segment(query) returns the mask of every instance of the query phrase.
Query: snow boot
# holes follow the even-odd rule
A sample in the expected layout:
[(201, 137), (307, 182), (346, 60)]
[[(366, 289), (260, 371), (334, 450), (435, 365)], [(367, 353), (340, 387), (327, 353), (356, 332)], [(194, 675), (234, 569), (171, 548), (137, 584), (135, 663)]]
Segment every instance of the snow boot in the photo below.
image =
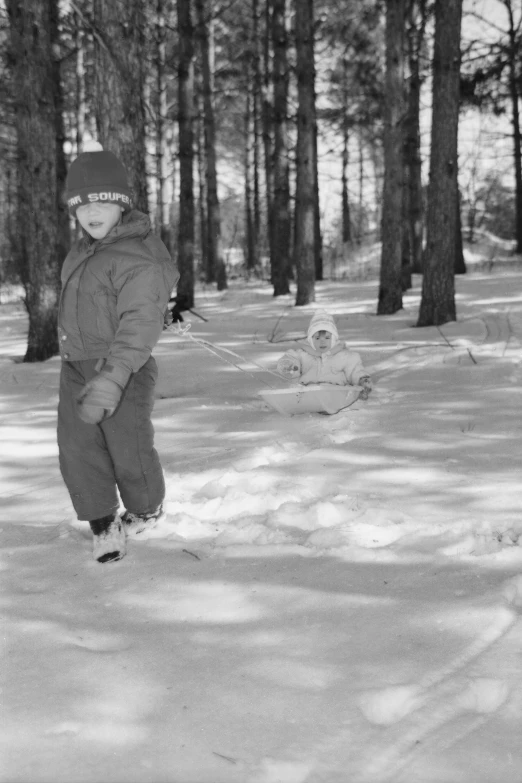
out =
[(164, 520), (166, 516), (161, 505), (153, 512), (141, 514), (137, 514), (127, 511), (124, 512), (121, 518), (128, 537), (145, 538), (144, 534), (155, 527), (159, 522)]
[(93, 558), (98, 562), (102, 563), (120, 560), (126, 555), (125, 530), (118, 515), (116, 514), (111, 514), (104, 517), (93, 520), (89, 522), (93, 536)]

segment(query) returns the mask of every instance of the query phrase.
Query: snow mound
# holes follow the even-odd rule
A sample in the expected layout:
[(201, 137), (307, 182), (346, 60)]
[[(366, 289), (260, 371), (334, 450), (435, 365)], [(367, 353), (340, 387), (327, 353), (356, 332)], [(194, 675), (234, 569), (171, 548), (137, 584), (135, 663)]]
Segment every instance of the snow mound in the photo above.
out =
[(414, 686), (393, 686), (374, 692), (368, 692), (359, 697), (359, 706), (368, 721), (377, 725), (390, 725), (400, 720), (418, 706), (418, 689)]

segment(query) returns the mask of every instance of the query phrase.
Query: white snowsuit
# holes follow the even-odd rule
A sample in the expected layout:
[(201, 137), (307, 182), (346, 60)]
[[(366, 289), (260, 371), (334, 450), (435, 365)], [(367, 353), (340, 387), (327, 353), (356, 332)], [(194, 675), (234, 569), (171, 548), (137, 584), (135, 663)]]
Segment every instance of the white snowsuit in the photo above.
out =
[[(307, 344), (291, 349), (280, 358), (277, 365), (277, 369), (281, 374), (299, 381), (303, 384), (328, 383), (338, 385), (358, 385), (361, 379), (369, 376), (362, 363), (360, 355), (356, 352), (349, 350), (344, 343), (338, 342), (327, 353), (320, 353)], [(295, 369), (289, 373), (284, 369), (289, 359), (293, 361)]]

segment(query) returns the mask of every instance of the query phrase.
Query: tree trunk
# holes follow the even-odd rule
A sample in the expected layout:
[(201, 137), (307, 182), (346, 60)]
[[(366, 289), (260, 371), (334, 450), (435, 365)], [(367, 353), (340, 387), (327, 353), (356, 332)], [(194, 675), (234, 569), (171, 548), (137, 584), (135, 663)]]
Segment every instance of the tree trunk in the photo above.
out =
[(145, 129), (144, 84), (144, 59), (146, 19), (142, 0), (128, 0), (124, 3), (116, 3), (112, 0), (93, 0), (94, 24), (96, 99), (96, 120), (99, 140), (104, 149), (114, 152), (126, 166), (133, 193), (134, 207), (148, 214)]
[(75, 38), (76, 50), (76, 153), (79, 155), (83, 150), (83, 142), (85, 131), (86, 99), (84, 43), (85, 35), (79, 15), (76, 12), (74, 16), (76, 28)]
[[(60, 270), (63, 262), (69, 250), (71, 243), (70, 219), (65, 197), (65, 186), (67, 174), (67, 163), (64, 148), (66, 137), (64, 118), (64, 99), (61, 75), (61, 65), (59, 59), (52, 57), (55, 119), (55, 148), (56, 170), (56, 219), (57, 241), (56, 252)], [(51, 18), (51, 39), (53, 43), (53, 51), (58, 50), (60, 37), (59, 26), (59, 8), (56, 4), (56, 0), (51, 0), (52, 13)]]
[(405, 195), (407, 207), (407, 228), (408, 234), (410, 263), (412, 271), (420, 274), (422, 270), (423, 209), (421, 166), (420, 141), (420, 82), (415, 74), (410, 79), (408, 94), (408, 107), (405, 122), (405, 158), (406, 170)]
[(404, 26), (404, 0), (388, 0), (386, 7), (386, 61), (384, 119), (384, 179), (382, 203), (382, 250), (379, 295), (377, 314), (382, 315), (394, 313), (402, 308), (402, 249), (403, 191), (403, 128), (404, 106), (404, 61), (403, 48)]
[(260, 259), (261, 215), (260, 190), (260, 124), (262, 93), (262, 78), (260, 65), (261, 61), (260, 54), (261, 50), (259, 25), (260, 17), (258, 0), (253, 0), (252, 7), (253, 29), (252, 40), (253, 58), (253, 102), (252, 109), (253, 131), (253, 243), (254, 265), (257, 269)]
[(155, 143), (156, 205), (155, 228), (162, 239), (166, 239), (165, 197), (166, 178), (165, 173), (165, 151), (166, 147), (165, 124), (167, 113), (166, 78), (166, 43), (165, 20), (165, 7), (164, 0), (156, 0), (155, 47), (156, 104), (155, 109)]
[(262, 109), (261, 116), (264, 159), (268, 241), (271, 272), (271, 280), (273, 277), (274, 251), (273, 228), (273, 203), (274, 181), (273, 150), (273, 105), (271, 99), (271, 49), (270, 45), (271, 39), (271, 10), (272, 0), (265, 0), (265, 26), (264, 35), (263, 58)]
[(341, 209), (342, 215), (342, 242), (344, 246), (352, 240), (350, 209), (348, 187), (349, 144), (348, 91), (348, 61), (346, 55), (343, 58), (343, 85), (342, 89), (343, 99), (342, 139), (343, 137), (342, 160), (341, 174), (342, 194)]
[(406, 210), (406, 227), (408, 239), (411, 271), (415, 273), (422, 273), (423, 205), (421, 166), (420, 105), (421, 80), (420, 62), (425, 36), (425, 29), (427, 17), (426, 0), (408, 0), (408, 5), (406, 35), (409, 69), (406, 112), (404, 127), (404, 145), (406, 184), (405, 190)]
[(6, 282), (19, 282), (20, 276), (17, 264), (18, 260), (17, 247), (17, 233), (16, 229), (18, 205), (17, 186), (17, 159), (11, 159), (10, 155), (5, 161), (5, 201), (3, 215), (4, 227), (6, 243), (6, 253), (4, 258), (0, 258), (0, 287)]
[(347, 176), (349, 160), (349, 150), (348, 146), (349, 142), (348, 130), (346, 121), (343, 122), (343, 140), (342, 163), (342, 170), (341, 174), (342, 184), (342, 241), (344, 245), (352, 241), (351, 228), (351, 223), (349, 197), (348, 190), (348, 178)]
[(357, 225), (357, 244), (361, 245), (364, 233), (364, 150), (362, 132), (359, 131), (358, 139), (359, 145), (359, 171), (358, 184), (359, 192), (358, 207), (359, 211)]
[(197, 208), (199, 220), (200, 262), (200, 271), (204, 276), (205, 282), (210, 283), (215, 282), (214, 272), (209, 269), (208, 236), (208, 232), (207, 228), (208, 224), (206, 208), (207, 203), (206, 188), (206, 174), (203, 132), (203, 114), (202, 97), (198, 94), (197, 105), (196, 131), (197, 166), (198, 180), (198, 189)]
[(287, 34), (285, 21), (286, 11), (286, 0), (273, 0), (272, 21), (272, 39), (274, 55), (273, 68), (274, 102), (273, 106), (274, 154), (273, 164), (274, 176), (274, 187), (272, 221), (273, 241), (272, 280), (274, 288), (274, 296), (284, 295), (290, 292), (287, 271), (290, 263), (289, 254), (290, 220), (288, 151), (287, 132), (287, 107), (289, 78), (287, 56)]
[[(522, 255), (522, 143), (520, 123), (519, 101), (520, 75), (517, 76), (517, 65), (519, 69), (522, 61), (520, 54), (520, 44), (517, 38), (517, 32), (514, 19), (512, 1), (504, 0), (509, 19), (509, 86), (511, 102), (511, 118), (513, 129), (514, 157), (515, 169), (515, 222), (516, 252)], [(522, 23), (518, 24), (519, 31)]]
[(177, 303), (181, 309), (189, 309), (194, 307), (194, 226), (193, 145), (193, 108), (194, 74), (193, 64), (194, 50), (190, 0), (177, 0), (177, 7), (179, 42), (178, 85), (179, 158), (180, 162), (180, 198), (178, 240), (178, 266), (180, 274), (177, 290)]
[(433, 66), (433, 110), (428, 198), (427, 237), (421, 304), (417, 326), (440, 325), (456, 319), (454, 283), (458, 198), (458, 137), (460, 58), (460, 34), (462, 10), (462, 0), (435, 0), (435, 32)]
[(318, 169), (318, 131), (316, 107), (315, 84), (314, 86), (313, 109), (314, 113), (313, 128), (314, 126), (313, 143), (313, 149), (314, 159), (313, 163), (314, 181), (314, 255), (315, 279), (319, 281), (323, 280), (323, 262), (322, 245), (321, 224), (320, 201)]
[(455, 266), (454, 270), (455, 274), (465, 274), (467, 270), (464, 257), (463, 248), (462, 230), (461, 209), (461, 201), (459, 192), (457, 189), (457, 202), (456, 207), (457, 211), (456, 220), (456, 228), (455, 237), (456, 241), (455, 256)]
[(296, 69), (298, 89), (296, 164), (295, 248), (294, 255), (297, 274), (297, 284), (296, 305), (301, 306), (315, 301), (315, 221), (314, 136), (315, 131), (314, 122), (315, 115), (314, 96), (315, 69), (314, 56), (313, 0), (300, 0), (296, 4), (295, 22), (296, 32)]
[(207, 3), (203, 0), (195, 0), (195, 5), (198, 23), (197, 28), (200, 48), (203, 85), (204, 125), (204, 142), (206, 162), (207, 190), (208, 246), (209, 256), (209, 268), (215, 270), (216, 281), (218, 290), (223, 290), (227, 288), (226, 271), (222, 252), (220, 208), (217, 185), (215, 122), (212, 100), (212, 78), (210, 66), (208, 26), (210, 17)]
[(164, 227), (164, 241), (173, 258), (177, 260), (177, 239), (179, 215), (179, 207), (177, 181), (178, 164), (177, 137), (178, 124), (169, 121), (166, 126), (165, 140), (166, 154), (170, 164), (170, 174), (167, 175), (169, 197), (166, 207), (166, 223)]
[(46, 360), (58, 352), (57, 331), (57, 313), (60, 285), (60, 270), (68, 242), (68, 220), (63, 191), (65, 176), (65, 162), (63, 154), (64, 133), (61, 115), (62, 102), (58, 63), (55, 59), (55, 51), (58, 47), (58, 8), (55, 0), (43, 0), (35, 4), (32, 0), (8, 0), (6, 5), (10, 26), (10, 61), (12, 73), (15, 122), (17, 134), (18, 179), (17, 186), (17, 229), (14, 249), (25, 294), (25, 304), (29, 317), (28, 343), (24, 361), (31, 362)]
[(253, 199), (252, 192), (252, 160), (253, 156), (252, 143), (253, 138), (251, 110), (252, 96), (247, 88), (245, 99), (245, 154), (244, 177), (245, 222), (245, 248), (246, 268), (249, 275), (256, 266), (255, 254), (254, 235), (253, 213), (252, 204)]
[(410, 228), (409, 221), (410, 207), (409, 190), (406, 184), (407, 178), (406, 167), (404, 167), (404, 181), (402, 209), (403, 210), (402, 227), (402, 244), (401, 251), (402, 255), (401, 270), (401, 286), (403, 293), (412, 287), (412, 252)]

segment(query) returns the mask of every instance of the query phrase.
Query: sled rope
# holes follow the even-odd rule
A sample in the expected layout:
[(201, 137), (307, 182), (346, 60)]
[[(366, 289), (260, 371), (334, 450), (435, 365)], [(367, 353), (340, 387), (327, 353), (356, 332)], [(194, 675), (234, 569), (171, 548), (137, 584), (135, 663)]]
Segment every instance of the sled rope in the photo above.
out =
[(249, 363), (255, 366), (262, 371), (270, 374), (276, 377), (279, 381), (283, 380), (289, 382), (286, 378), (258, 364), (252, 360), (248, 360), (236, 353), (226, 348), (214, 344), (201, 338), (197, 338), (190, 333), (191, 323), (182, 324), (178, 322), (167, 328), (180, 336), (189, 337), (191, 340), (200, 345), (221, 360), (256, 379), (260, 381), (273, 390), (273, 386), (262, 379), (257, 378), (257, 376), (246, 370), (219, 353), (221, 351), (227, 353), (243, 362)]

